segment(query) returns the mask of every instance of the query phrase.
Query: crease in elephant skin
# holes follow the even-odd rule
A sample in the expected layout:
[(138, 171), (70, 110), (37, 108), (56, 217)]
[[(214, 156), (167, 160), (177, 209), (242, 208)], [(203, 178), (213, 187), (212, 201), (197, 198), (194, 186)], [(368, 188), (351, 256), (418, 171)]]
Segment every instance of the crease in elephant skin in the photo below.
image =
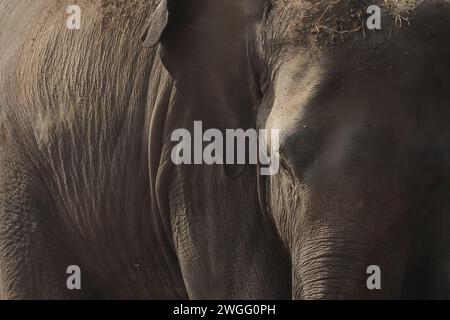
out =
[[(0, 2), (0, 43), (10, 44), (0, 48), (0, 272), (0, 293), (2, 298), (276, 299), (399, 298), (407, 295), (449, 297), (448, 254), (450, 248), (447, 187), (441, 185), (421, 209), (413, 210), (415, 199), (424, 199), (435, 182), (448, 176), (448, 104), (449, 36), (442, 31), (450, 25), (450, 1), (372, 1), (383, 9), (386, 32), (366, 33), (357, 31), (367, 1), (195, 0), (168, 0), (155, 12), (158, 1), (79, 0), (83, 14), (82, 30), (70, 31), (66, 26), (68, 0), (4, 0)], [(257, 166), (175, 166), (170, 160), (172, 130), (188, 127), (201, 119), (207, 128), (227, 129), (272, 128), (282, 130), (280, 174), (264, 179), (257, 176)], [(65, 288), (65, 268), (76, 263), (83, 272), (83, 291), (75, 292)], [(368, 291), (365, 270), (372, 263), (383, 269), (382, 291)], [(150, 44), (156, 47), (144, 48), (140, 37), (146, 28), (152, 28)], [(429, 282), (425, 284), (413, 282), (421, 273)], [(417, 242), (423, 247), (420, 254), (413, 254)], [(418, 236), (418, 220), (425, 226)]]

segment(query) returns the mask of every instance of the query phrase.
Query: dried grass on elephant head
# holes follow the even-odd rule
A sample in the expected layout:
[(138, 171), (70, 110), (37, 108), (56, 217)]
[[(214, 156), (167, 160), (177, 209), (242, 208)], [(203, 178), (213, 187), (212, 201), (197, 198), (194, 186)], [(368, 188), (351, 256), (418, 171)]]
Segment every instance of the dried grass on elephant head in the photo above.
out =
[(413, 20), (418, 7), (422, 5), (429, 5), (446, 6), (450, 5), (450, 0), (325, 0), (273, 0), (272, 4), (276, 14), (271, 14), (266, 25), (273, 29), (274, 39), (282, 35), (285, 40), (309, 44), (313, 43), (323, 48), (337, 45), (348, 39), (352, 40), (366, 38), (367, 29), (366, 22), (368, 17), (367, 8), (372, 5), (377, 5), (382, 11), (382, 31), (389, 36), (397, 29), (410, 24)]

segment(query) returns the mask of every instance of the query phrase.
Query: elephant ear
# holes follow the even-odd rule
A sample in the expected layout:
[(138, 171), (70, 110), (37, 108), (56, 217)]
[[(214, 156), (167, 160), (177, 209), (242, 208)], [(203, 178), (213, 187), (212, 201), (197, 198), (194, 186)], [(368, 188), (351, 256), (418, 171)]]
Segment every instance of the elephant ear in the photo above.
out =
[(161, 40), (162, 35), (168, 24), (169, 18), (168, 4), (167, 0), (161, 0), (160, 2), (151, 16), (147, 25), (140, 39), (143, 41), (143, 46), (152, 48)]
[[(176, 83), (178, 95), (182, 96), (184, 106), (181, 112), (185, 114), (176, 116), (187, 120), (178, 127), (189, 127), (195, 121), (202, 121), (204, 130), (211, 128), (222, 130), (231, 129), (256, 129), (255, 100), (256, 90), (252, 67), (249, 57), (249, 35), (252, 29), (263, 17), (264, 13), (271, 0), (161, 0), (158, 6), (149, 19), (148, 25), (143, 35), (144, 46), (153, 47), (159, 42), (161, 46), (159, 51), (163, 64)], [(225, 171), (229, 177), (238, 177), (243, 171), (242, 166), (226, 166)]]

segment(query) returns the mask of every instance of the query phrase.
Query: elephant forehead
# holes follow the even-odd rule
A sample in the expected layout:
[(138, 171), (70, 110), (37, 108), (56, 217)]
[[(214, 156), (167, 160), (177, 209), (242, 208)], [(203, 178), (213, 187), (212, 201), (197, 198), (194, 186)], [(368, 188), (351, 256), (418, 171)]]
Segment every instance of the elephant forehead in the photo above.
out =
[[(424, 0), (351, 0), (347, 1), (341, 0), (292, 0), (288, 1), (284, 0), (277, 0), (273, 2), (275, 10), (288, 10), (295, 13), (298, 17), (305, 18), (309, 18), (311, 22), (322, 23), (332, 23), (337, 21), (333, 20), (340, 18), (340, 23), (346, 20), (350, 22), (355, 19), (365, 15), (368, 7), (372, 5), (377, 5), (384, 11), (394, 17), (400, 14), (405, 15), (414, 11)], [(448, 4), (450, 0), (439, 0), (434, 3)]]
[[(355, 9), (358, 9), (362, 7), (366, 7), (372, 4), (379, 5), (390, 9), (399, 10), (410, 10), (416, 8), (424, 0), (345, 0), (347, 1), (341, 0), (292, 0), (288, 1), (284, 0), (276, 0), (272, 2), (278, 5), (286, 5), (291, 4), (310, 11), (310, 13), (315, 11), (319, 11), (324, 8), (338, 8), (344, 6)], [(441, 0), (444, 2), (447, 0)]]
[(271, 14), (267, 24), (268, 34), (278, 41), (283, 38), (289, 42), (308, 44), (315, 43), (322, 47), (333, 46), (342, 42), (347, 39), (359, 40), (364, 39), (370, 42), (371, 36), (367, 35), (364, 29), (368, 15), (367, 10), (369, 6), (376, 5), (381, 9), (382, 17), (382, 27), (386, 41), (390, 38), (391, 34), (405, 25), (412, 23), (415, 14), (422, 8), (426, 11), (433, 7), (439, 9), (450, 9), (450, 0), (427, 1), (419, 0), (352, 0), (348, 1), (340, 0), (293, 0), (289, 1), (281, 0), (276, 0)]
[(315, 96), (319, 89), (326, 72), (326, 64), (323, 60), (323, 58), (306, 55), (297, 55), (290, 58), (288, 62), (284, 63), (280, 66), (275, 78), (274, 85), (274, 96), (273, 105), (266, 122), (266, 128), (279, 130), (281, 144), (297, 128), (302, 119), (304, 108), (308, 103)]

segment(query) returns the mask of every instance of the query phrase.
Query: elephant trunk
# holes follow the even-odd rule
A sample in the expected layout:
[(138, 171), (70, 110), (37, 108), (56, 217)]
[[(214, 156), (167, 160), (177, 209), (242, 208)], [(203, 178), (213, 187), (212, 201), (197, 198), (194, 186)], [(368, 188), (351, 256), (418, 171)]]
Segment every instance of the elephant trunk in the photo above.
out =
[[(407, 209), (403, 204), (401, 196), (396, 191), (394, 181), (386, 179), (372, 184), (361, 184), (351, 180), (361, 178), (347, 175), (345, 182), (341, 176), (335, 176), (329, 171), (315, 168), (301, 176), (284, 162), (280, 173), (270, 179), (268, 197), (270, 212), (277, 226), (278, 231), (290, 253), (292, 266), (292, 295), (294, 299), (381, 299), (397, 298), (401, 296), (404, 277), (411, 251), (410, 238), (411, 232)], [(320, 176), (323, 172), (328, 173), (327, 177)]]
[(292, 269), (293, 289), (292, 294), (294, 299), (377, 299), (389, 299), (401, 296), (403, 273), (405, 265), (399, 257), (383, 255), (381, 250), (371, 244), (364, 244), (347, 239), (343, 236), (335, 235), (331, 237), (323, 236), (323, 231), (313, 232), (310, 239), (304, 239), (292, 251)]

